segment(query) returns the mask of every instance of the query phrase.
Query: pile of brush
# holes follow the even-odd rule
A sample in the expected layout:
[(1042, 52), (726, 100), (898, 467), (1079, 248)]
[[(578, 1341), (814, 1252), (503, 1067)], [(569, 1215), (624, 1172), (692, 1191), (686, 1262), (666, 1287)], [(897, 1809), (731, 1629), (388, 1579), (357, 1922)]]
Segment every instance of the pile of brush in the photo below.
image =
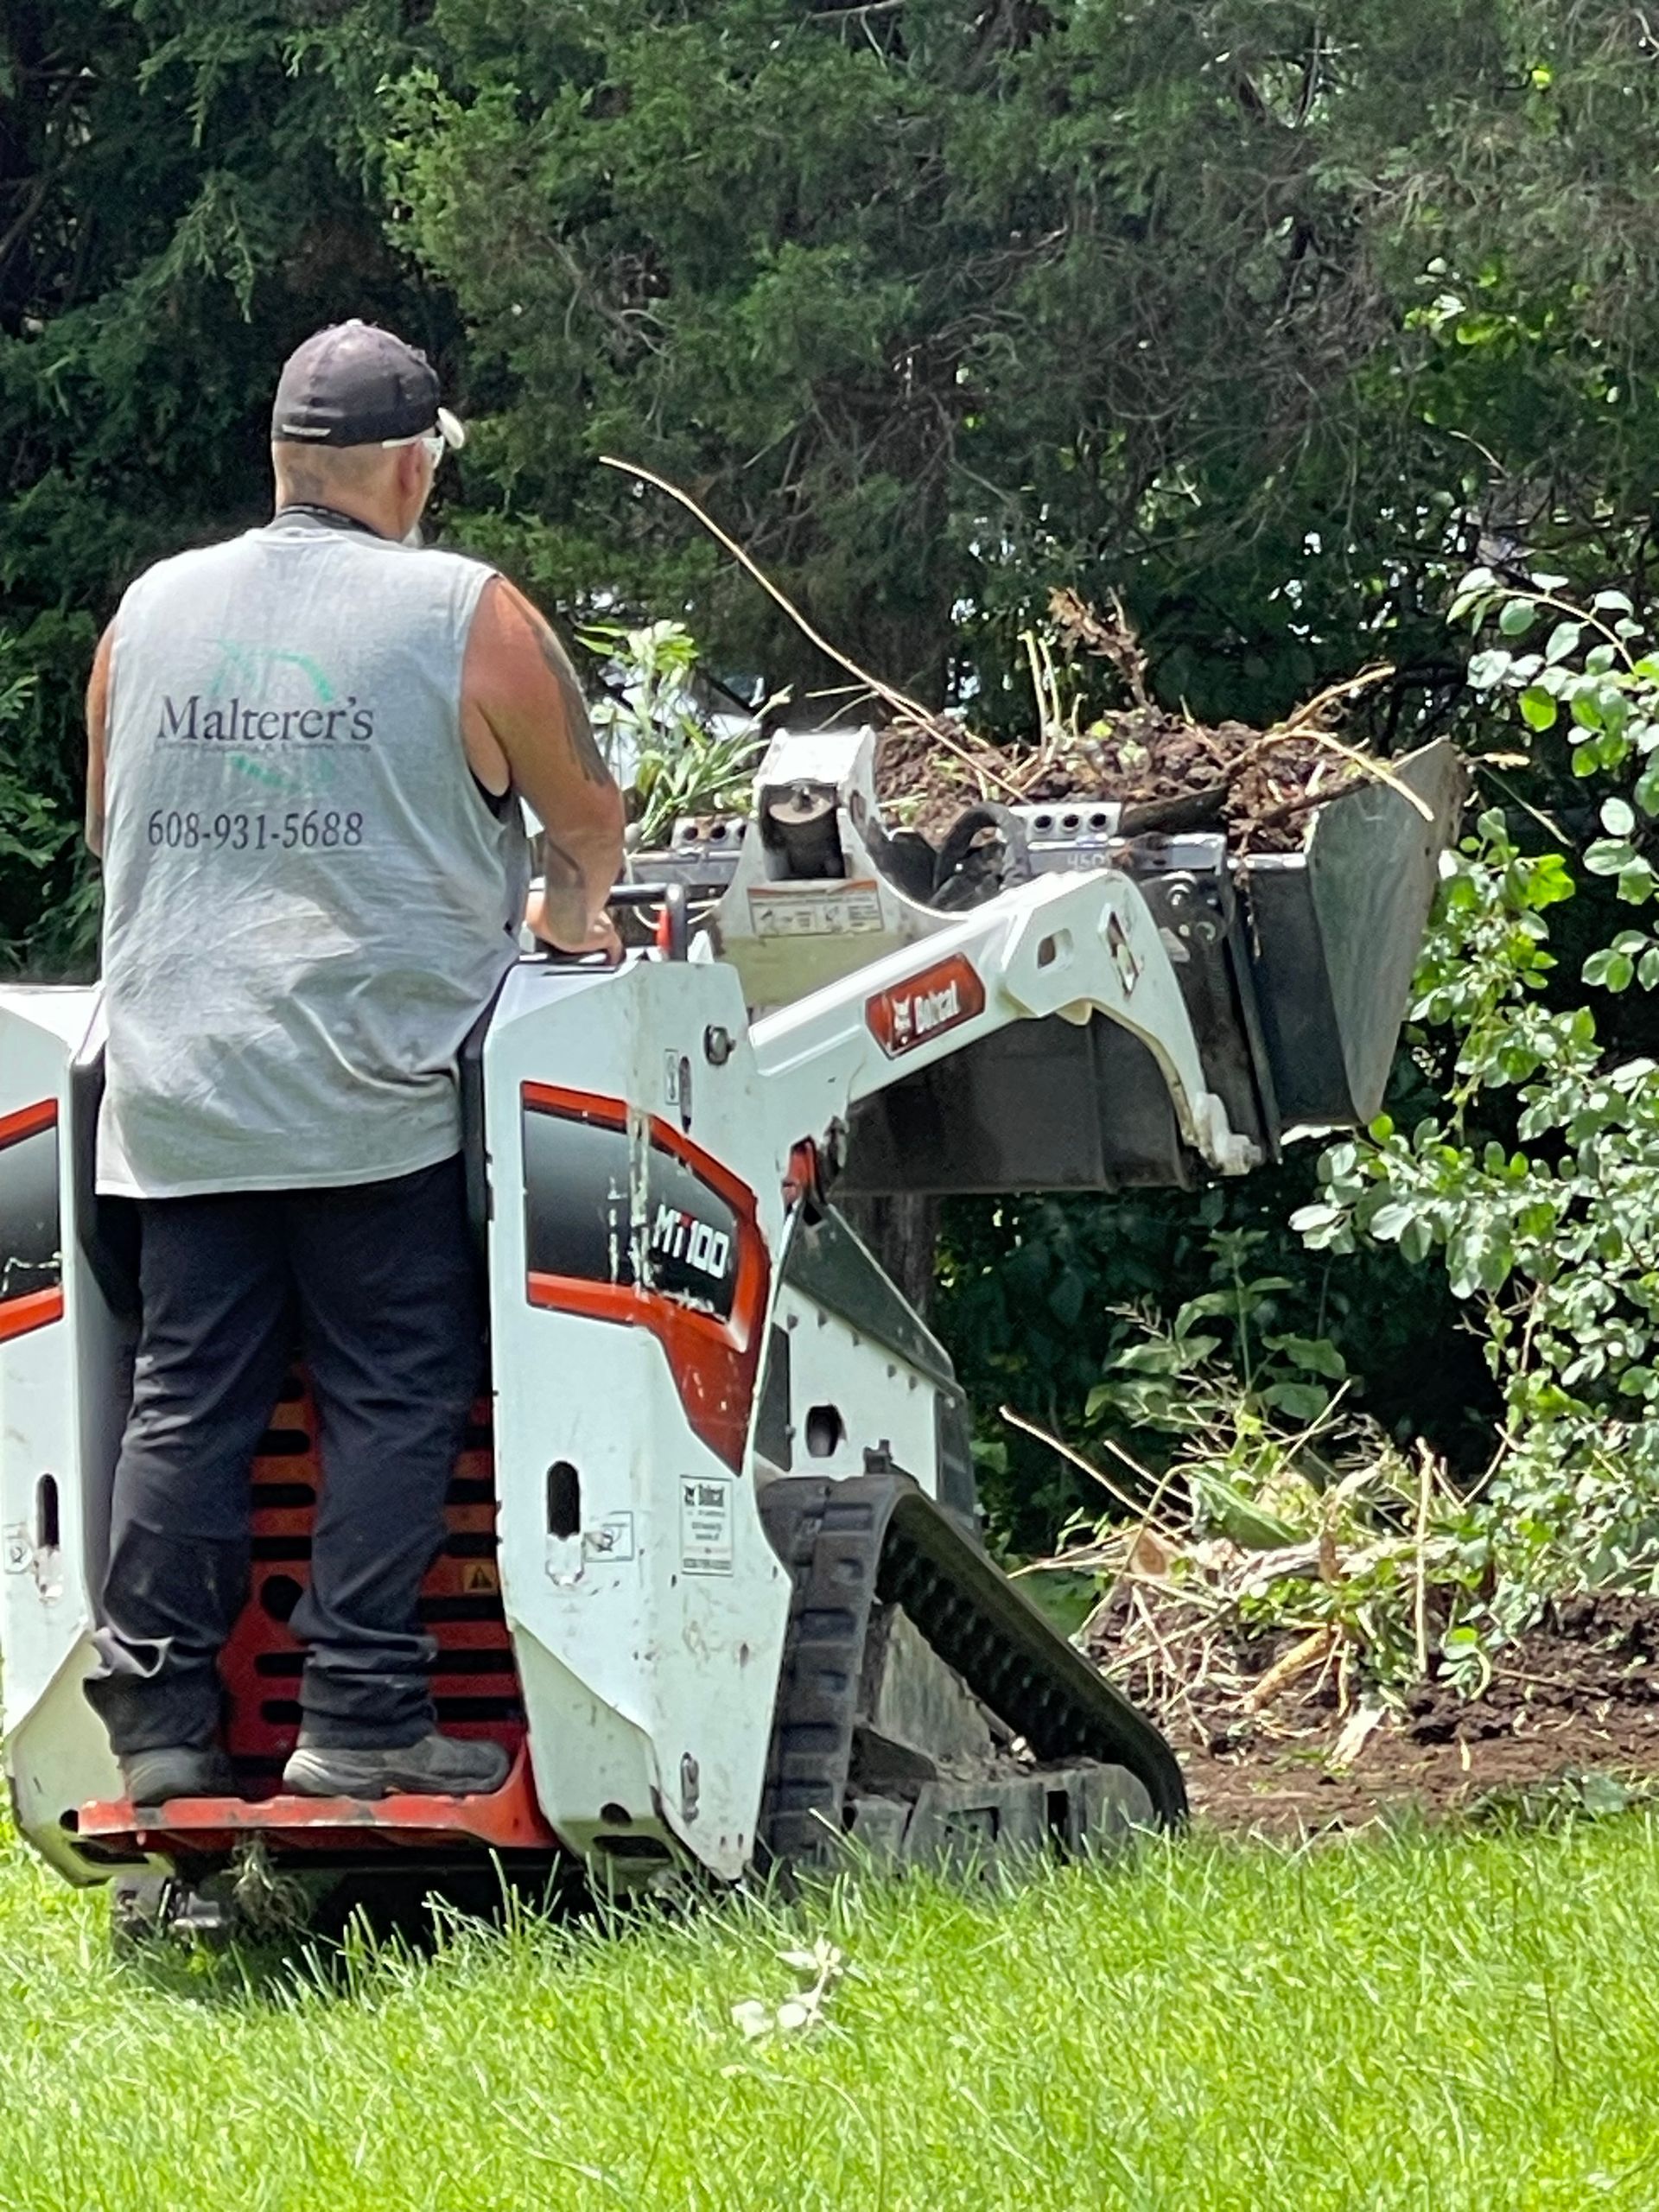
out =
[(1368, 777), (1389, 778), (1387, 767), (1335, 736), (1326, 725), (1349, 700), (1393, 671), (1376, 666), (1319, 695), (1273, 728), (1262, 732), (1230, 719), (1211, 727), (1160, 707), (1148, 693), (1145, 658), (1119, 607), (1109, 620), (1060, 589), (1050, 598), (1053, 631), (1063, 649), (1106, 660), (1120, 676), (1133, 703), (1083, 727), (1076, 707), (1065, 712), (1051, 645), (1031, 635), (1027, 640), (1041, 727), (1035, 743), (1018, 749), (990, 743), (950, 719), (900, 712), (882, 736), (877, 763), (878, 792), (894, 818), (928, 834), (943, 829), (968, 807), (990, 803), (1016, 804), (1072, 799), (1114, 802), (1123, 810), (1119, 828), (1124, 836), (1224, 830), (1236, 851), (1294, 852), (1302, 849), (1319, 808)]

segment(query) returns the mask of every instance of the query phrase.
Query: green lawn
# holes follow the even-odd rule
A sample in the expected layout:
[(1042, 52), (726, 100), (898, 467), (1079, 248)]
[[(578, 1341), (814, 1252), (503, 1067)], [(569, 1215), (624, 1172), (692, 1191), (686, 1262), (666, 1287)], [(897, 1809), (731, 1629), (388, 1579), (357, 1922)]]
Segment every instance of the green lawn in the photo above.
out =
[[(563, 2208), (812, 2212), (820, 2208), (1149, 2208), (1421, 2209), (1659, 2205), (1659, 1853), (1647, 1813), (1544, 1833), (1448, 1835), (1282, 1853), (1194, 1840), (1154, 1848), (1114, 1875), (1082, 1867), (1041, 1875), (1012, 1894), (965, 1894), (930, 1884), (850, 1884), (787, 1919), (743, 1904), (604, 1935), (523, 1925), (503, 1936), (461, 1931), (432, 1959), (363, 1956), (332, 1989), (290, 1972), (261, 1981), (227, 1961), (113, 1961), (100, 1899), (65, 1890), (12, 1843), (0, 1845), (0, 2207), (41, 2212), (563, 2212)], [(786, 1997), (798, 1980), (778, 1951), (826, 1934), (848, 1965), (816, 2031), (746, 2044), (732, 2005)]]

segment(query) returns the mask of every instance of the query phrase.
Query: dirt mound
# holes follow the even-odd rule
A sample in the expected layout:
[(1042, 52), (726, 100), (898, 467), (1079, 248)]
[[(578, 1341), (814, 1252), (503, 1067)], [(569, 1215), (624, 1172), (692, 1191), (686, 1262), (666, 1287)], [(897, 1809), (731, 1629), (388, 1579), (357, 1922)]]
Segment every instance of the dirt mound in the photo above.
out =
[(1379, 666), (1322, 694), (1269, 731), (1230, 720), (1211, 727), (1160, 708), (1146, 688), (1146, 659), (1119, 609), (1107, 618), (1064, 591), (1054, 594), (1050, 613), (1066, 650), (1109, 662), (1124, 681), (1134, 703), (1081, 729), (1064, 719), (1051, 665), (1046, 696), (1037, 683), (1047, 732), (1039, 743), (1020, 747), (991, 745), (954, 721), (899, 721), (882, 736), (876, 758), (877, 793), (894, 820), (933, 837), (974, 805), (1052, 803), (1069, 799), (1117, 803), (1124, 810), (1119, 827), (1124, 836), (1224, 830), (1234, 849), (1284, 853), (1302, 849), (1318, 807), (1352, 787), (1369, 772), (1364, 758), (1332, 736), (1325, 722), (1346, 701), (1392, 671)]
[(959, 751), (946, 750), (935, 734), (910, 724), (886, 732), (877, 750), (877, 788), (885, 810), (906, 825), (936, 836), (969, 808), (983, 804), (1035, 804), (1071, 799), (1115, 802), (1124, 809), (1120, 828), (1125, 836), (1224, 830), (1235, 850), (1300, 851), (1318, 806), (1354, 786), (1358, 778), (1347, 760), (1315, 737), (1260, 732), (1236, 721), (1202, 727), (1150, 709), (1127, 710), (1089, 735), (1052, 748), (994, 747), (963, 736)]
[[(1283, 1835), (1362, 1825), (1381, 1815), (1411, 1811), (1434, 1819), (1486, 1802), (1524, 1804), (1563, 1782), (1582, 1788), (1584, 1777), (1659, 1782), (1659, 1599), (1588, 1593), (1557, 1601), (1541, 1624), (1497, 1654), (1491, 1679), (1478, 1696), (1464, 1696), (1449, 1681), (1422, 1683), (1366, 1733), (1355, 1728), (1353, 1704), (1344, 1713), (1337, 1669), (1300, 1676), (1254, 1713), (1235, 1687), (1195, 1682), (1165, 1698), (1160, 1718), (1180, 1756), (1197, 1818), (1220, 1827)], [(1272, 1643), (1254, 1647), (1255, 1682), (1287, 1653)], [(1110, 1669), (1109, 1630), (1094, 1649)], [(1345, 1731), (1350, 1746), (1363, 1732), (1349, 1764), (1340, 1758)]]

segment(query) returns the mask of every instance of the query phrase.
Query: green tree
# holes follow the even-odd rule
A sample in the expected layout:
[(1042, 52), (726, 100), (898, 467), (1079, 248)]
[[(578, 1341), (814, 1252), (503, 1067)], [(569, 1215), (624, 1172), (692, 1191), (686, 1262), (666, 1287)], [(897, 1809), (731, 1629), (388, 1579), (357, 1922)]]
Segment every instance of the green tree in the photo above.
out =
[(314, 12), (313, 28), (293, 29), (295, 12), (200, 0), (13, 0), (0, 24), (0, 667), (26, 683), (7, 730), (8, 759), (0, 788), (0, 964), (25, 954), (51, 964), (84, 955), (94, 909), (78, 856), (80, 772), (79, 696), (95, 636), (130, 577), (155, 557), (256, 521), (265, 509), (268, 409), (277, 363), (307, 330), (344, 314), (382, 315), (442, 355), (455, 341), (454, 315), (440, 289), (410, 284), (385, 237), (362, 123), (397, 40), (399, 10), (390, 3)]
[(1122, 591), (1152, 650), (1156, 683), (1205, 715), (1266, 715), (1382, 647), (1403, 670), (1376, 709), (1389, 727), (1454, 709), (1459, 673), (1439, 626), (1446, 585), (1482, 550), (1569, 547), (1599, 576), (1639, 570), (1655, 431), (1656, 182), (1647, 157), (1659, 101), (1641, 11), (1598, 0), (1358, 0), (1338, 11), (1294, 0), (1128, 0), (982, 8), (958, 0), (808, 10), (785, 0), (582, 0), (552, 13), (519, 0), (455, 0), (435, 10), (426, 57), (395, 92), (398, 231), (463, 303), (493, 418), (485, 457), (495, 497), (476, 524), (570, 610), (602, 591), (653, 617), (685, 612), (721, 664), (822, 683), (828, 673), (677, 511), (594, 465), (605, 450), (654, 466), (697, 492), (830, 633), (893, 677), (1020, 722), (1029, 717), (1011, 647), (1051, 582)]

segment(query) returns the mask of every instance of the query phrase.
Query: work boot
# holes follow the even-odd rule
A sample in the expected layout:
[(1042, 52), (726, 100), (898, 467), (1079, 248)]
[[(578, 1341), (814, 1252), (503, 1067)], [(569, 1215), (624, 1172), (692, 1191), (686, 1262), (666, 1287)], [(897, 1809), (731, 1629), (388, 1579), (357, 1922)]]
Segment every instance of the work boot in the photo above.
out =
[(302, 1796), (378, 1799), (396, 1793), (460, 1797), (493, 1793), (505, 1782), (511, 1764), (507, 1751), (488, 1740), (461, 1740), (434, 1731), (411, 1745), (391, 1747), (300, 1745), (288, 1761), (283, 1778), (284, 1790)]
[(162, 1747), (123, 1757), (118, 1761), (126, 1797), (136, 1807), (158, 1807), (173, 1800), (224, 1796), (233, 1793), (234, 1783), (230, 1761), (218, 1747)]

